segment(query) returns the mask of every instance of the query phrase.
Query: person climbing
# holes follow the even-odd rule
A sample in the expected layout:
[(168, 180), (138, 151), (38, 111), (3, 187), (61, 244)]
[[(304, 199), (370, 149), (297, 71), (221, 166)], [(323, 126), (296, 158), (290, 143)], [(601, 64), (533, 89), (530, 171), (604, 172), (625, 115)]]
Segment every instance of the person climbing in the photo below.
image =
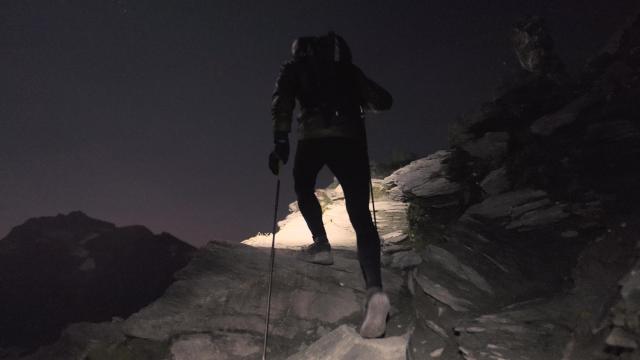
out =
[(390, 306), (388, 297), (382, 289), (380, 257), (380, 239), (369, 210), (370, 171), (364, 119), (364, 113), (388, 110), (392, 104), (392, 97), (387, 91), (366, 76), (352, 61), (351, 52), (343, 37), (331, 32), (326, 35), (315, 37), (302, 37), (295, 40), (291, 48), (291, 58), (282, 65), (273, 93), (271, 111), (273, 124), (274, 148), (269, 157), (269, 168), (277, 176), (281, 163), (288, 163), (290, 147), (289, 138), (296, 99), (301, 107), (298, 119), (298, 140), (293, 169), (294, 185), (299, 208), (311, 232), (313, 243), (301, 250), (300, 257), (303, 261), (330, 266), (333, 262), (330, 244), (322, 220), (322, 210), (315, 193), (315, 184), (318, 173), (325, 164), (330, 169), (343, 188), (348, 215), (356, 234), (358, 258), (367, 290), (364, 319), (360, 329), (361, 336), (365, 338), (383, 337)]

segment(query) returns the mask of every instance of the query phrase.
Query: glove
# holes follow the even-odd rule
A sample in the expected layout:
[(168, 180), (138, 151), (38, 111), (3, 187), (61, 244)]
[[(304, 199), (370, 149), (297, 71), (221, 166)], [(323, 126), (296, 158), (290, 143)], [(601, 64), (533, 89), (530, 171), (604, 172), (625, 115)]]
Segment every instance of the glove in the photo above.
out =
[(280, 162), (286, 164), (289, 158), (290, 146), (289, 144), (288, 133), (278, 132), (274, 136), (274, 142), (275, 146), (273, 151), (269, 154), (269, 167), (271, 171), (274, 175), (279, 175)]

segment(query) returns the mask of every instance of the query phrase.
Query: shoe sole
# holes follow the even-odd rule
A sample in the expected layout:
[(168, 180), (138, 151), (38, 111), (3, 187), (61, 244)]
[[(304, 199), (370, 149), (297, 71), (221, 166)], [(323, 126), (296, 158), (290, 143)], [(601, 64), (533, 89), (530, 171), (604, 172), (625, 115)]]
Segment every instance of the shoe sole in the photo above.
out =
[(323, 251), (313, 255), (309, 255), (302, 253), (300, 254), (299, 259), (307, 262), (316, 264), (325, 265), (332, 265), (334, 261), (333, 262), (333, 257), (331, 252), (327, 251)]
[(386, 324), (390, 309), (390, 303), (386, 294), (382, 293), (375, 293), (371, 298), (368, 303), (366, 315), (360, 330), (360, 335), (364, 338), (379, 338), (385, 334)]

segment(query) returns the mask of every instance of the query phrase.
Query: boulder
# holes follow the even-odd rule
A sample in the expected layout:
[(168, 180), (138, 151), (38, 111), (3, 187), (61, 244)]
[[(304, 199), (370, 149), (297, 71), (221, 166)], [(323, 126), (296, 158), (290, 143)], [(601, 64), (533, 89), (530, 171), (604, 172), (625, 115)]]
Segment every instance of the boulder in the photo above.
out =
[(564, 210), (566, 206), (565, 204), (555, 204), (544, 208), (536, 208), (524, 213), (520, 217), (516, 218), (508, 224), (507, 224), (505, 228), (511, 230), (526, 231), (536, 229), (551, 224), (556, 223), (570, 216), (571, 215)]
[(507, 170), (504, 166), (492, 171), (481, 181), (480, 185), (482, 189), (487, 195), (492, 196), (500, 194), (505, 192), (509, 189), (511, 185), (509, 180), (507, 176)]
[(466, 196), (463, 185), (451, 179), (452, 173), (452, 164), (457, 162), (455, 154), (464, 153), (460, 151), (439, 151), (427, 157), (419, 159), (396, 171), (382, 181), (389, 190), (389, 196), (394, 199), (409, 202), (408, 209), (405, 213), (411, 229), (410, 236), (413, 240), (420, 242), (437, 235), (442, 230), (441, 225), (458, 218)]
[(363, 339), (353, 328), (346, 325), (342, 325), (318, 340), (303, 351), (289, 357), (288, 360), (398, 360), (402, 360), (406, 359), (408, 335), (388, 337), (380, 339)]
[(484, 315), (473, 320), (460, 322), (455, 330), (458, 336), (459, 349), (465, 360), (523, 359), (537, 360), (560, 359), (571, 336), (570, 332), (562, 325), (552, 322), (553, 315), (536, 308), (528, 308), (523, 310), (508, 310), (500, 313)]
[(621, 288), (620, 293), (621, 297), (624, 302), (626, 310), (630, 312), (638, 312), (640, 315), (640, 262), (620, 281)]
[(439, 245), (429, 245), (420, 253), (424, 261), (418, 266), (414, 276), (417, 284), (426, 294), (455, 311), (460, 312), (485, 310), (508, 302), (505, 294), (520, 291), (513, 284), (520, 280), (518, 272), (510, 270), (511, 262), (500, 263), (480, 250), (476, 250), (464, 245), (452, 242)]
[(451, 155), (451, 151), (439, 151), (429, 156), (413, 161), (409, 165), (397, 170), (388, 177), (384, 179), (384, 183), (390, 190), (390, 196), (399, 199), (408, 199), (413, 197), (432, 198), (454, 194), (460, 190), (460, 185), (448, 179), (448, 168), (447, 161)]
[(546, 136), (550, 135), (560, 128), (574, 122), (580, 115), (586, 109), (597, 101), (596, 97), (592, 95), (583, 95), (568, 104), (561, 109), (553, 113), (541, 117), (531, 124), (530, 129), (533, 134)]
[(519, 207), (538, 202), (547, 198), (547, 194), (545, 191), (532, 189), (520, 189), (490, 197), (478, 204), (472, 206), (467, 209), (463, 217), (476, 217), (491, 220), (505, 218), (510, 218), (513, 211)]
[(619, 327), (615, 327), (609, 334), (606, 339), (605, 342), (608, 346), (626, 349), (633, 350), (638, 349), (638, 343), (633, 335), (623, 329)]
[(460, 146), (473, 157), (480, 159), (488, 163), (492, 168), (500, 165), (504, 159), (507, 153), (510, 136), (507, 132), (487, 132), (482, 137), (465, 143)]
[(417, 266), (422, 262), (422, 258), (416, 252), (412, 251), (404, 251), (402, 252), (396, 252), (391, 255), (390, 267), (393, 268), (402, 270)]
[(236, 359), (257, 358), (262, 352), (262, 348), (260, 342), (256, 342), (255, 337), (245, 334), (238, 334), (228, 333), (217, 336), (206, 333), (204, 334), (190, 334), (181, 336), (173, 342), (170, 350), (174, 360), (223, 360)]
[(566, 211), (567, 204), (556, 202), (552, 202), (543, 190), (523, 189), (509, 192), (490, 197), (479, 203), (468, 208), (460, 220), (470, 222), (479, 221), (487, 221), (502, 225), (506, 230), (528, 231), (540, 228), (544, 226), (556, 223), (569, 217), (570, 213)]
[(386, 247), (384, 243), (383, 244), (382, 250), (383, 254), (393, 254), (398, 252), (409, 251), (413, 249), (412, 246), (408, 245), (400, 244), (394, 244), (386, 245)]
[(434, 245), (430, 245), (422, 252), (422, 256), (426, 262), (433, 264), (437, 264), (447, 271), (455, 275), (461, 279), (469, 282), (479, 289), (489, 294), (493, 295), (492, 287), (484, 277), (471, 267), (461, 263), (453, 254), (442, 248)]
[(464, 298), (458, 296), (450, 291), (450, 284), (433, 281), (427, 274), (419, 274), (414, 278), (422, 290), (427, 294), (443, 304), (448, 306), (455, 311), (464, 312), (471, 310), (474, 306), (472, 302)]
[(381, 236), (382, 243), (385, 245), (397, 245), (407, 240), (408, 240), (408, 235), (405, 231), (401, 230), (396, 230), (396, 231), (385, 234)]

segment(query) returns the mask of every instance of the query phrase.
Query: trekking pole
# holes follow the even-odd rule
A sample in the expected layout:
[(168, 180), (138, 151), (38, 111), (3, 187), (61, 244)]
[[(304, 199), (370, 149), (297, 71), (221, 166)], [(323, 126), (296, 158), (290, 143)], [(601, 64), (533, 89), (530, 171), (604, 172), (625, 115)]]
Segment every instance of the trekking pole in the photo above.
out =
[(377, 222), (375, 206), (374, 195), (374, 191), (372, 182), (371, 169), (369, 170), (370, 176), (370, 188), (371, 198), (373, 217), (374, 225), (376, 228), (377, 231)]
[[(372, 208), (374, 225), (377, 231), (378, 229), (377, 224), (377, 220), (375, 207), (374, 194), (372, 179), (371, 164), (370, 165), (368, 146), (368, 138), (366, 128), (366, 122), (364, 122), (364, 115), (362, 115), (363, 126), (364, 138), (364, 143), (365, 149), (367, 156), (367, 160), (369, 171), (369, 180)], [(361, 114), (364, 113), (361, 107)]]
[(266, 313), (265, 320), (265, 324), (263, 348), (262, 360), (267, 360), (267, 353), (268, 337), (270, 317), (270, 311), (272, 292), (272, 285), (274, 269), (275, 255), (275, 240), (277, 223), (278, 205), (279, 201), (280, 183), (280, 172), (278, 168), (276, 188), (274, 216), (273, 221), (272, 236), (272, 240), (270, 256), (269, 278), (268, 283), (268, 291)]

